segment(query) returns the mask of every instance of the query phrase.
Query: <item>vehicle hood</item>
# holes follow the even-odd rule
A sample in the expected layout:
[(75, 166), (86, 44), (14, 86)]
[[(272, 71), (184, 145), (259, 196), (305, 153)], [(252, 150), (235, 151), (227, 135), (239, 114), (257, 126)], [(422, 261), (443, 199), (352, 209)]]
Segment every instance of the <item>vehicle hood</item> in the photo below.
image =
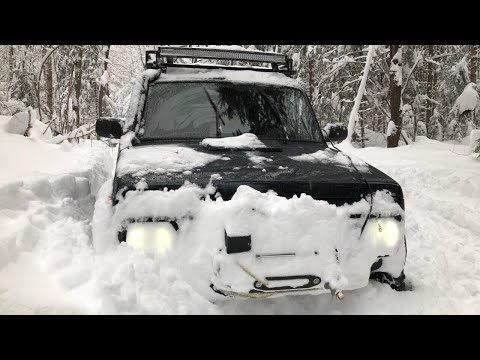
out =
[(318, 143), (310, 142), (297, 142), (291, 141), (286, 144), (279, 141), (264, 143), (270, 148), (278, 151), (249, 151), (234, 149), (208, 150), (197, 141), (179, 142), (137, 146), (120, 151), (114, 184), (114, 193), (143, 188), (150, 190), (175, 189), (181, 186), (187, 181), (203, 187), (211, 181), (224, 200), (230, 199), (240, 185), (246, 185), (263, 192), (273, 190), (279, 195), (289, 198), (304, 193), (318, 200), (325, 200), (331, 203), (340, 205), (357, 201), (370, 192), (369, 186), (373, 191), (384, 189), (389, 190), (403, 207), (403, 194), (399, 184), (382, 172), (359, 159), (352, 158), (353, 164), (344, 153), (325, 147)]

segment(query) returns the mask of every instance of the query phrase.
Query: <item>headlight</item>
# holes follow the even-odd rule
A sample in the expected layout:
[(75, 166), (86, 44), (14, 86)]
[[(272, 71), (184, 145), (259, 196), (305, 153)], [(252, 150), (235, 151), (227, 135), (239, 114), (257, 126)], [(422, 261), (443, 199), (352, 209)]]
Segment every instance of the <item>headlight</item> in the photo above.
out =
[(127, 244), (135, 249), (152, 250), (158, 255), (163, 256), (172, 248), (176, 234), (175, 228), (168, 222), (148, 222), (144, 223), (130, 223), (127, 228), (126, 240)]
[(403, 237), (403, 233), (401, 227), (402, 223), (393, 218), (373, 218), (368, 221), (365, 230), (365, 236), (366, 236), (374, 241), (376, 245), (383, 247), (389, 248), (393, 248), (397, 246)]

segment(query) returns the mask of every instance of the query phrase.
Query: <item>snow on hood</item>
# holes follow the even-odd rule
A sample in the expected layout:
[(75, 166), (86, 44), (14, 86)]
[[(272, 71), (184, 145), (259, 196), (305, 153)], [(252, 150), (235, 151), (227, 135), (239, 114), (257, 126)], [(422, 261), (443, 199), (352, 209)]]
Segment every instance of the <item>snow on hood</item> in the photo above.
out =
[[(307, 154), (303, 154), (298, 156), (294, 156), (290, 157), (292, 160), (309, 162), (316, 163), (335, 163), (345, 167), (349, 167), (351, 165), (350, 160), (351, 159), (353, 163), (359, 171), (364, 172), (369, 172), (368, 164), (356, 157), (351, 155), (347, 156), (341, 152), (336, 152), (330, 149), (320, 150), (314, 153)], [(335, 153), (333, 157), (331, 153)]]
[(211, 162), (219, 159), (223, 156), (220, 156), (198, 152), (191, 148), (173, 144), (171, 145), (159, 145), (140, 147), (133, 147), (125, 149), (121, 152), (117, 167), (117, 175), (121, 177), (127, 174), (131, 174), (136, 177), (140, 177), (152, 172), (157, 173), (175, 173), (193, 170), (198, 167), (202, 167)]
[(208, 138), (204, 139), (201, 143), (202, 146), (208, 148), (217, 148), (240, 149), (247, 149), (264, 148), (267, 146), (261, 141), (260, 141), (256, 135), (251, 133), (246, 133), (241, 135), (232, 137), (220, 138)]

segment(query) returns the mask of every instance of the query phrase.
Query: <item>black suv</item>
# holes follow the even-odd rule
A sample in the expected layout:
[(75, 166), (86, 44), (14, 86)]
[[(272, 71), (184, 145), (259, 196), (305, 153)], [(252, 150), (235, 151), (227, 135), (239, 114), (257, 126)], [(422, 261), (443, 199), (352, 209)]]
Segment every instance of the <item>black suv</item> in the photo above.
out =
[[(388, 283), (395, 290), (405, 289), (404, 267), (406, 256), (406, 244), (404, 232), (404, 199), (400, 185), (379, 170), (338, 150), (333, 143), (346, 138), (345, 125), (330, 125), (321, 130), (303, 87), (293, 78), (292, 60), (282, 54), (219, 48), (160, 47), (157, 51), (147, 51), (147, 69), (136, 81), (129, 110), (126, 119), (101, 118), (95, 123), (98, 136), (118, 138), (120, 142), (112, 193), (115, 216), (122, 219), (115, 230), (120, 242), (125, 241), (135, 248), (155, 248), (161, 253), (183, 232), (196, 215), (174, 218), (165, 205), (165, 216), (148, 209), (136, 215), (119, 206), (131, 194), (142, 192), (142, 196), (180, 189), (186, 182), (195, 184), (202, 188), (213, 186), (216, 190), (208, 197), (230, 201), (242, 184), (263, 194), (273, 191), (279, 198), (294, 199), (309, 196), (328, 211), (335, 209), (337, 221), (321, 223), (314, 233), (318, 246), (302, 252), (292, 239), (282, 248), (259, 247), (265, 234), (253, 229), (248, 233), (223, 231), (209, 254), (212, 269), (208, 282), (213, 292), (226, 296), (265, 297), (298, 292), (309, 293), (331, 292), (342, 299), (343, 291), (365, 286), (369, 278)], [(197, 59), (215, 59), (219, 62), (239, 62), (270, 63), (269, 67), (199, 63)], [(336, 267), (337, 275), (325, 271), (324, 265), (328, 240), (334, 244), (329, 258)], [(292, 224), (300, 240), (305, 228)], [(340, 274), (345, 274), (347, 281), (339, 281)], [(242, 285), (235, 286), (236, 279), (242, 279)], [(322, 220), (323, 210), (319, 210), (318, 220)], [(345, 242), (341, 236), (351, 245), (341, 248)]]

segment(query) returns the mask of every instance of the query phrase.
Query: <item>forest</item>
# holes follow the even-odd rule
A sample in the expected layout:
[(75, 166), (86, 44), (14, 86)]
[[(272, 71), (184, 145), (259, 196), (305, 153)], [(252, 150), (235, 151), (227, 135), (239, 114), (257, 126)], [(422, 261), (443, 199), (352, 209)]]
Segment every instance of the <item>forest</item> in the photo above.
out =
[[(480, 45), (379, 45), (374, 47), (365, 89), (358, 108), (355, 131), (352, 140), (356, 147), (376, 146), (391, 147), (414, 142), (418, 135), (441, 141), (452, 141), (468, 144), (471, 131), (480, 127), (478, 86)], [(155, 49), (160, 45), (1, 45), (0, 50), (0, 115), (11, 115), (30, 109), (36, 109), (37, 117), (58, 139), (57, 143), (66, 139), (94, 137), (94, 121), (101, 116), (124, 117), (127, 111), (134, 79), (144, 69), (146, 49)], [(293, 58), (297, 80), (304, 85), (321, 126), (331, 123), (347, 123), (361, 82), (369, 49), (369, 45), (241, 45), (247, 49), (285, 53)]]

